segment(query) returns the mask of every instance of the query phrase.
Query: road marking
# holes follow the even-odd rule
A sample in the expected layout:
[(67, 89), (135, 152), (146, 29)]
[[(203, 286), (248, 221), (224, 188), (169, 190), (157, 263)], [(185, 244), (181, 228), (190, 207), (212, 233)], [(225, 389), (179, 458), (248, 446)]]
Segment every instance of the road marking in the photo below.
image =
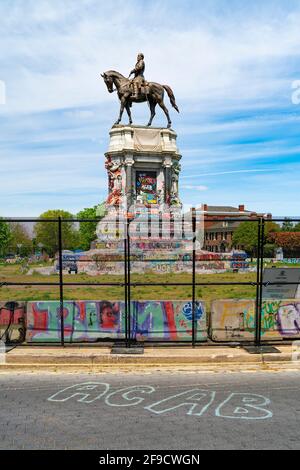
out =
[[(110, 384), (101, 382), (85, 382), (67, 387), (49, 397), (47, 401), (64, 403), (72, 398), (81, 403), (90, 404), (104, 397), (104, 403), (110, 407), (131, 407), (139, 405), (150, 396), (142, 397), (137, 395), (143, 394), (150, 395), (160, 389), (149, 385), (135, 385), (115, 390)], [(262, 395), (246, 392), (230, 392), (229, 396), (218, 405), (216, 406), (214, 416), (222, 418), (228, 418), (258, 420), (273, 418), (273, 412), (264, 407), (271, 405), (271, 400)], [(162, 399), (144, 407), (145, 411), (161, 415), (182, 408), (189, 407), (185, 414), (189, 416), (196, 416), (201, 417), (205, 412), (209, 410), (216, 401), (216, 393), (226, 393), (224, 390), (212, 391), (205, 389), (194, 388)], [(112, 401), (113, 397), (116, 401)]]
[[(105, 403), (109, 406), (114, 407), (121, 407), (136, 406), (146, 399), (145, 398), (133, 396), (134, 397), (129, 397), (128, 395), (136, 392), (141, 393), (151, 394), (151, 393), (155, 392), (155, 388), (151, 386), (143, 385), (139, 385), (135, 386), (132, 386), (120, 389), (108, 394), (105, 399)], [(111, 398), (119, 395), (120, 393), (122, 398), (126, 403), (111, 403)]]
[[(217, 392), (209, 392), (208, 390), (198, 389), (192, 389), (172, 396), (156, 402), (153, 404), (145, 407), (145, 409), (154, 413), (159, 414), (165, 413), (183, 406), (189, 406), (189, 409), (186, 415), (202, 416), (214, 401)], [(209, 399), (205, 405), (197, 412), (193, 411), (199, 407), (200, 401), (202, 404), (203, 399), (207, 398), (208, 395)], [(166, 408), (164, 406), (160, 407), (160, 405), (170, 405), (173, 401), (173, 406)], [(183, 398), (183, 401), (180, 399)]]
[[(48, 401), (53, 401), (64, 402), (74, 397), (81, 396), (76, 400), (79, 402), (91, 403), (99, 399), (107, 393), (110, 387), (110, 385), (106, 383), (96, 382), (87, 382), (75, 385), (67, 387), (48, 398)], [(104, 389), (99, 393), (98, 387), (102, 385)], [(96, 389), (96, 393), (94, 397), (90, 398), (92, 391), (93, 393)], [(67, 393), (71, 391), (71, 395)]]
[[(234, 419), (241, 419), (258, 420), (272, 418), (273, 414), (270, 410), (266, 410), (264, 407), (270, 405), (271, 401), (267, 398), (261, 395), (256, 394), (244, 393), (233, 393), (228, 396), (226, 400), (219, 405), (214, 414), (218, 417)], [(251, 413), (255, 413), (255, 415), (251, 417)], [(222, 410), (225, 408), (225, 411)]]

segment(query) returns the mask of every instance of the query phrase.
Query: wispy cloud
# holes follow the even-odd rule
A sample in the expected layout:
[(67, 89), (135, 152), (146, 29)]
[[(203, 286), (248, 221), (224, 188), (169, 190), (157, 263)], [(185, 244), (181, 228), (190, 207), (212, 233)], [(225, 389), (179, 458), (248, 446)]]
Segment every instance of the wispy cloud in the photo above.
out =
[[(204, 173), (196, 175), (187, 175), (181, 177), (183, 178), (196, 178), (209, 176), (230, 175), (242, 173), (253, 173), (266, 172), (268, 173), (281, 170), (272, 168), (271, 170), (269, 169), (260, 169), (234, 170), (222, 172), (206, 173)], [(188, 189), (193, 187), (194, 186), (187, 187), (189, 186), (181, 186)], [(206, 186), (205, 189), (207, 189)]]
[(256, 0), (254, 9), (245, 2), (230, 1), (227, 5), (211, 7), (211, 2), (202, 2), (201, 6), (194, 2), (186, 2), (185, 8), (177, 3), (171, 8), (171, 2), (117, 1), (111, 3), (83, 0), (76, 2), (70, 1), (28, 1), (1, 2), (1, 61), (5, 66), (4, 75), (8, 88), (8, 109), (21, 111), (42, 110), (86, 105), (110, 100), (98, 77), (104, 69), (117, 68), (126, 75), (131, 68), (136, 54), (136, 44), (143, 44), (147, 62), (147, 79), (171, 83), (181, 99), (194, 98), (208, 105), (211, 100), (242, 101), (278, 96), (286, 87), (292, 71), (286, 63), (287, 56), (291, 60), (299, 55), (300, 37), (299, 31), (300, 9), (295, 2), (292, 7), (280, 8), (275, 0), (264, 6)]
[(203, 185), (181, 185), (181, 188), (184, 189), (189, 189), (197, 191), (207, 191), (208, 189), (208, 187)]
[[(252, 205), (251, 209), (284, 213), (297, 210), (298, 192), (295, 182), (300, 152), (299, 138), (300, 108), (291, 103), (291, 83), (300, 78), (300, 6), (298, 1), (258, 0), (251, 2), (244, 0), (164, 1), (116, 0), (112, 3), (93, 0), (25, 0), (2, 0), (0, 4), (0, 78), (6, 85), (6, 104), (0, 107), (0, 162), (1, 166), (0, 213), (38, 215), (43, 209), (55, 206), (75, 210), (102, 201), (106, 192), (106, 178), (103, 155), (107, 148), (109, 129), (118, 113), (119, 104), (115, 94), (109, 95), (99, 73), (112, 68), (127, 75), (134, 65), (138, 43), (146, 57), (146, 79), (172, 85), (181, 113), (172, 113), (173, 125), (178, 134), (178, 144), (182, 154), (182, 182), (189, 178), (194, 184), (181, 186), (183, 200), (193, 197), (196, 201), (203, 190), (208, 203), (227, 204), (247, 203)], [(147, 122), (149, 113), (147, 106), (135, 106), (133, 110), (135, 121), (140, 124)], [(154, 124), (164, 126), (165, 118), (159, 109)], [(283, 178), (294, 182), (284, 186)]]

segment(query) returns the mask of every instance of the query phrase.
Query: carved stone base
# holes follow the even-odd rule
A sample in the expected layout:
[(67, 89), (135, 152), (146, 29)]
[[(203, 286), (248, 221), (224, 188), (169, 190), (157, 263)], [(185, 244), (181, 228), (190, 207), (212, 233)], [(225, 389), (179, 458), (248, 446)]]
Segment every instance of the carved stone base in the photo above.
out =
[(110, 132), (110, 141), (108, 150), (105, 154), (106, 160), (105, 166), (108, 173), (109, 194), (106, 203), (107, 207), (118, 207), (129, 208), (136, 203), (149, 207), (164, 204), (171, 206), (181, 207), (178, 191), (178, 185), (180, 170), (179, 162), (181, 157), (176, 144), (177, 134), (171, 129), (129, 125), (128, 126), (118, 125), (112, 128)]

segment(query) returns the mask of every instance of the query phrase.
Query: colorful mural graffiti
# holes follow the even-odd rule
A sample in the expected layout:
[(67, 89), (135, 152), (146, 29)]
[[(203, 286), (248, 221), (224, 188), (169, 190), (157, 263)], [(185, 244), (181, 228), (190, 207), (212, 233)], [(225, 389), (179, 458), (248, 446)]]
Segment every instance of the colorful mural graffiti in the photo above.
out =
[[(134, 302), (133, 329), (137, 340), (152, 340), (157, 339), (169, 341), (183, 340), (191, 341), (192, 333), (192, 302), (184, 301), (147, 301), (143, 302)], [(207, 330), (205, 308), (204, 303), (196, 301), (195, 306), (196, 332), (197, 340), (204, 341), (207, 339)]]
[[(105, 338), (112, 339), (122, 339), (125, 335), (125, 302), (93, 301), (65, 301), (64, 306), (64, 333), (66, 342), (87, 342), (98, 341)], [(191, 340), (192, 330), (192, 303), (187, 301), (150, 301), (140, 302), (132, 301), (131, 306), (131, 337), (141, 341), (157, 339), (174, 340)], [(60, 303), (56, 301), (48, 301), (44, 302), (29, 302), (27, 306), (27, 327), (26, 342), (59, 342), (61, 337)], [(207, 333), (205, 309), (203, 302), (196, 302), (195, 315), (197, 322), (197, 340), (206, 340)]]
[[(214, 341), (250, 341), (254, 339), (255, 331), (255, 300), (233, 299), (225, 299), (212, 301), (211, 314), (211, 322), (210, 335)], [(262, 340), (279, 339), (284, 339), (287, 337), (300, 337), (300, 301), (292, 300), (264, 300), (262, 306)]]
[(25, 333), (26, 329), (25, 324), (26, 310), (26, 306), (25, 302), (0, 302), (0, 339), (7, 343), (22, 343), (25, 339)]
[[(7, 342), (22, 343), (25, 339), (28, 343), (37, 342), (61, 342), (61, 332), (60, 305), (59, 301), (40, 301), (36, 302), (0, 302), (0, 338)], [(160, 340), (165, 341), (191, 341), (192, 333), (192, 301), (132, 301), (130, 307), (131, 338), (140, 341)], [(64, 334), (66, 342), (94, 342), (106, 339), (123, 339), (125, 335), (125, 303), (120, 301), (64, 301)], [(209, 336), (215, 341), (253, 341), (255, 333), (255, 301), (251, 299), (220, 299), (212, 302), (209, 320)], [(300, 338), (300, 301), (295, 300), (265, 300), (262, 305), (262, 340), (268, 340), (273, 339)], [(195, 303), (196, 337), (198, 341), (206, 341), (208, 336), (207, 317), (205, 304), (202, 300)]]
[[(90, 342), (99, 340), (105, 338), (117, 339), (123, 337), (124, 313), (124, 304), (120, 302), (96, 301), (64, 301), (64, 333), (66, 342)], [(26, 342), (60, 342), (61, 335), (60, 302), (56, 301), (46, 301), (44, 302), (28, 302), (27, 309), (27, 327)]]
[(136, 171), (136, 189), (137, 201), (146, 204), (144, 205), (153, 204), (157, 204), (157, 173), (154, 171)]

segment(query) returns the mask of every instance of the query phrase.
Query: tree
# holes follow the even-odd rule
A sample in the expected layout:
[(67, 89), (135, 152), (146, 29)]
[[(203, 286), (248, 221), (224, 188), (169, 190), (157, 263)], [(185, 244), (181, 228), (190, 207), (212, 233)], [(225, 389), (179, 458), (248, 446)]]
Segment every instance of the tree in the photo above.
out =
[[(98, 222), (80, 222), (79, 227), (79, 241), (80, 247), (84, 250), (89, 250), (92, 241), (96, 240), (96, 229)], [(97, 219), (97, 207), (99, 206), (95, 206), (91, 208), (86, 208), (79, 212), (78, 211), (77, 218), (80, 219)]]
[(11, 238), (9, 247), (11, 251), (18, 254), (22, 256), (26, 256), (33, 251), (33, 243), (27, 230), (22, 224), (18, 223), (11, 223), (10, 230), (11, 228)]
[(269, 221), (265, 223), (265, 227), (264, 232), (265, 236), (264, 243), (266, 244), (270, 242), (272, 243), (272, 234), (274, 234), (281, 231), (281, 229), (280, 225), (274, 222), (270, 221)]
[(271, 244), (272, 243), (268, 243), (264, 245), (264, 257), (269, 258), (273, 258), (275, 255), (275, 251), (277, 247), (277, 245), (275, 243)]
[(278, 246), (282, 247), (286, 255), (287, 254), (293, 255), (300, 252), (300, 232), (296, 232), (292, 231), (294, 232), (281, 232), (273, 234), (273, 238), (277, 246)]
[(11, 238), (11, 232), (9, 224), (0, 219), (0, 256), (4, 256), (6, 254)]
[[(233, 235), (232, 241), (234, 246), (238, 246), (243, 247), (243, 249), (251, 255), (257, 255), (258, 241), (258, 222), (247, 222), (245, 221), (240, 224), (235, 231)], [(264, 235), (264, 246), (270, 241), (269, 238), (270, 233), (274, 233), (280, 231), (280, 226), (272, 221), (265, 222)]]
[(282, 225), (281, 230), (284, 232), (290, 232), (294, 230), (294, 225), (291, 220), (292, 219), (286, 218), (285, 219)]
[[(51, 256), (55, 255), (59, 248), (59, 235), (58, 222), (52, 222), (40, 221), (35, 224), (34, 230), (35, 238), (35, 243), (38, 247), (40, 243), (43, 249)], [(78, 230), (76, 231), (74, 222), (68, 221), (64, 222), (63, 219), (72, 219), (73, 215), (67, 211), (61, 210), (49, 210), (40, 215), (40, 219), (58, 219), (58, 216), (62, 218), (62, 248), (70, 250), (77, 248), (79, 244), (78, 235)]]
[(300, 232), (300, 222), (299, 222), (294, 226), (293, 231), (296, 232)]
[(246, 252), (253, 256), (257, 253), (258, 237), (258, 223), (252, 222), (242, 222), (233, 233), (232, 242), (234, 246), (238, 246), (243, 248)]

